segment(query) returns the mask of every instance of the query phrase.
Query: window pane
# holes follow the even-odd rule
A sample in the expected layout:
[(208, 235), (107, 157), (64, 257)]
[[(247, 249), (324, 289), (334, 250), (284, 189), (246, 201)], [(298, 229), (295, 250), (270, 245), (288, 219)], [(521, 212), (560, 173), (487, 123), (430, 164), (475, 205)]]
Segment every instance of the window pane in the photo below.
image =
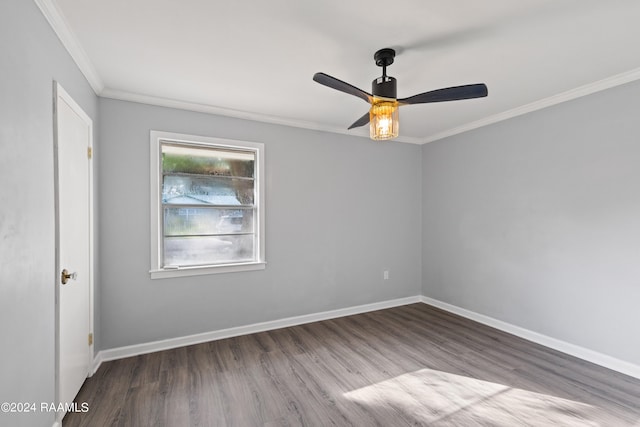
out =
[(253, 180), (245, 179), (238, 179), (208, 176), (184, 176), (166, 175), (163, 178), (162, 199), (163, 204), (188, 204), (219, 205), (253, 205), (254, 201), (254, 184)]
[[(264, 179), (264, 143), (237, 141), (165, 132), (151, 131), (151, 225), (152, 229), (151, 278), (171, 277), (264, 268), (264, 216), (262, 203), (264, 195), (264, 184), (257, 181)], [(181, 269), (176, 267), (194, 267)]]
[(162, 167), (163, 173), (185, 173), (207, 175), (234, 176), (254, 178), (254, 168), (255, 154), (249, 151), (229, 150), (221, 148), (219, 149), (213, 149), (210, 147), (205, 147), (178, 145), (162, 143)]
[(255, 248), (253, 235), (237, 235), (231, 236), (177, 237), (166, 237), (164, 240), (164, 266), (168, 266), (172, 265), (179, 266), (206, 265), (234, 262), (255, 261)]
[(164, 212), (164, 232), (166, 236), (174, 236), (204, 234), (218, 234), (253, 233), (253, 209), (229, 209), (184, 207), (180, 208), (176, 207), (165, 207)]

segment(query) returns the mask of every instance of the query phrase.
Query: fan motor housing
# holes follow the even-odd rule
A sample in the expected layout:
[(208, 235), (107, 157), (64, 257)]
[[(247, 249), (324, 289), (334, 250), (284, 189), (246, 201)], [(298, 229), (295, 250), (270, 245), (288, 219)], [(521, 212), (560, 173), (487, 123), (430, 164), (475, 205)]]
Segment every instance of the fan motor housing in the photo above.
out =
[(381, 76), (372, 81), (372, 94), (377, 97), (397, 99), (397, 83), (395, 77), (385, 76)]
[(397, 88), (396, 79), (386, 75), (386, 67), (393, 64), (395, 56), (395, 50), (390, 48), (379, 49), (374, 55), (375, 64), (383, 68), (383, 75), (375, 79), (372, 83), (372, 94), (377, 97), (397, 99)]

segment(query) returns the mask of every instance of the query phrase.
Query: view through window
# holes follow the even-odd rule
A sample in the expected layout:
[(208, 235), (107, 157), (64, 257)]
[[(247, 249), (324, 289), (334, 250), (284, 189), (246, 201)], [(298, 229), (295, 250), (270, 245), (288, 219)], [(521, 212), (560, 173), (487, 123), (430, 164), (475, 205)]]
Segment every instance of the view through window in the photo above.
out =
[(186, 141), (160, 137), (157, 142), (159, 155), (158, 174), (158, 231), (159, 235), (157, 267), (161, 270), (171, 270), (193, 267), (210, 267), (261, 262), (260, 199), (258, 175), (261, 146), (224, 145), (201, 140)]

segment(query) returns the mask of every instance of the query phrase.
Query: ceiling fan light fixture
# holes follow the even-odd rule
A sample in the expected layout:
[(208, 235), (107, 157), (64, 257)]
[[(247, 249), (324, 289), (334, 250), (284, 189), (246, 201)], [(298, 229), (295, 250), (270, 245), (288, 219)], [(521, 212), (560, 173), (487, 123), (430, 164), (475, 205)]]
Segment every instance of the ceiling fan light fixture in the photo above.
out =
[(487, 86), (483, 83), (449, 87), (421, 93), (405, 98), (397, 98), (397, 82), (395, 78), (387, 75), (386, 68), (394, 62), (395, 50), (390, 48), (384, 48), (374, 54), (376, 65), (382, 67), (382, 76), (373, 80), (371, 93), (366, 92), (353, 85), (321, 72), (314, 74), (313, 80), (323, 85), (359, 98), (372, 105), (370, 110), (348, 127), (349, 130), (370, 124), (370, 138), (374, 140), (389, 140), (399, 136), (399, 116), (398, 107), (407, 105), (433, 103), (486, 97), (488, 93)]
[(395, 138), (399, 135), (399, 105), (397, 100), (393, 99), (386, 99), (374, 99), (369, 113), (370, 123), (370, 138), (373, 140), (383, 141)]

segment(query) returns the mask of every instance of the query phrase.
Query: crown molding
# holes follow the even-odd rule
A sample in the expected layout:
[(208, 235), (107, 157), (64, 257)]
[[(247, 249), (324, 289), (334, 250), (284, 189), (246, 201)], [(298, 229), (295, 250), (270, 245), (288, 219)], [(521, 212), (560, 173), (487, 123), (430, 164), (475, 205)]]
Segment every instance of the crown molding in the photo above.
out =
[[(231, 109), (204, 104), (195, 103), (116, 90), (105, 87), (93, 64), (79, 42), (54, 0), (34, 0), (54, 31), (97, 95), (103, 97), (198, 112), (261, 122), (345, 135), (368, 138), (367, 134), (307, 121), (279, 117)], [(640, 67), (600, 80), (561, 93), (444, 131), (424, 138), (418, 137), (400, 136), (393, 141), (420, 145), (442, 139), (562, 103), (640, 79)]]
[(625, 72), (588, 84), (515, 108), (451, 129), (444, 131), (421, 140), (421, 144), (427, 143), (489, 125), (512, 118), (572, 100), (634, 81), (640, 80), (640, 67), (632, 70)]
[[(394, 140), (399, 142), (422, 145), (519, 116), (605, 90), (638, 80), (640, 80), (640, 68), (638, 68), (591, 83), (512, 109), (435, 134), (425, 138), (401, 136)], [(343, 129), (311, 122), (284, 118), (202, 104), (187, 102), (164, 98), (138, 94), (105, 88), (99, 96), (115, 99), (205, 113), (306, 129), (367, 138), (369, 134), (357, 133)]]
[(104, 85), (93, 64), (79, 42), (54, 0), (33, 0), (39, 8), (50, 25), (89, 83), (96, 95), (100, 95), (104, 87)]
[[(145, 104), (210, 114), (247, 120), (312, 130), (365, 138), (369, 138), (368, 133), (357, 133), (344, 129), (301, 120), (290, 119), (257, 113), (231, 109), (205, 104), (181, 101), (172, 99), (128, 92), (106, 88), (100, 93), (100, 97)], [(420, 138), (404, 137), (398, 137), (394, 141), (399, 142), (417, 144), (422, 144)]]

